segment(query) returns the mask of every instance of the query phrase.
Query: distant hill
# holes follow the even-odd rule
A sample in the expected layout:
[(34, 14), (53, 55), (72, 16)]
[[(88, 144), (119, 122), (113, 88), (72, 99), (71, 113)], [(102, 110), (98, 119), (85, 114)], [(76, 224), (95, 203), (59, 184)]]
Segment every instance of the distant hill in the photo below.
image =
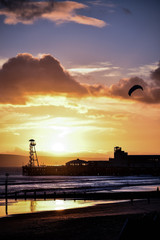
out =
[(28, 157), (26, 156), (17, 155), (7, 154), (0, 154), (0, 167), (21, 167), (23, 165), (27, 164), (28, 160)]
[[(86, 153), (80, 154), (76, 154), (68, 156), (38, 156), (39, 164), (42, 165), (62, 165), (66, 163), (68, 161), (73, 160), (79, 158), (85, 160), (107, 160), (105, 155), (99, 155), (95, 154), (95, 158), (93, 153), (91, 158), (90, 156)], [(27, 164), (29, 160), (29, 156), (18, 155), (10, 154), (0, 154), (0, 167), (22, 167), (22, 166)]]
[[(0, 154), (0, 167), (20, 167), (27, 164), (29, 160), (29, 157), (27, 156), (18, 155), (10, 154)], [(62, 165), (66, 163), (68, 161), (72, 159), (71, 157), (63, 157), (45, 156), (38, 156), (39, 164), (42, 165)]]

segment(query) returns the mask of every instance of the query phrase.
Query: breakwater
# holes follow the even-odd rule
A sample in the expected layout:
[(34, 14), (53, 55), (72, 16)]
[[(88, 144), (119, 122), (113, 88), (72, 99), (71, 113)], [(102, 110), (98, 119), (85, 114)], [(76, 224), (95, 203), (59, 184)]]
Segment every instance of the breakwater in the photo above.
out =
[[(25, 199), (23, 200), (31, 199), (35, 199), (33, 200), (40, 199), (45, 199), (43, 200), (50, 199), (55, 199), (72, 200), (70, 199), (79, 200), (126, 200), (143, 199), (147, 199), (149, 202), (149, 199), (154, 198), (159, 198), (160, 200), (160, 192), (158, 187), (156, 191), (148, 191), (128, 192), (118, 192), (98, 193), (94, 193), (80, 192), (82, 193), (74, 192), (70, 192), (70, 193), (63, 191), (65, 192), (57, 193), (55, 192), (51, 193), (47, 193), (47, 191), (38, 190), (40, 191), (34, 190), (25, 190), (18, 192), (7, 194), (7, 198), (10, 199), (16, 199), (14, 200), (21, 199)], [(6, 198), (5, 194), (0, 196), (1, 200), (2, 199)]]

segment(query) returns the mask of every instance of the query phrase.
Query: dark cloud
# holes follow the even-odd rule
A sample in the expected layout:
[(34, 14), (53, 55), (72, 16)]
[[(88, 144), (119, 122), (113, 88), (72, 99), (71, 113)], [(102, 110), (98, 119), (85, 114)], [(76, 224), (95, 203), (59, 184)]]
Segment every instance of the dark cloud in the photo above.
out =
[(107, 25), (104, 21), (96, 18), (80, 15), (75, 12), (80, 9), (84, 9), (88, 7), (87, 5), (80, 3), (76, 1), (59, 1), (54, 2), (53, 0), (47, 1), (41, 1), (13, 0), (1, 0), (0, 5), (0, 15), (1, 15), (5, 16), (4, 23), (7, 24), (15, 24), (19, 23), (28, 24), (32, 24), (37, 20), (41, 18), (42, 19), (46, 19), (50, 21), (54, 22), (57, 24), (61, 24), (65, 22), (75, 22), (80, 24), (89, 25), (97, 27), (103, 27)]
[(119, 98), (130, 99), (128, 95), (128, 92), (131, 87), (136, 84), (139, 84), (143, 86), (144, 89), (147, 85), (144, 81), (143, 79), (136, 77), (128, 79), (120, 79), (119, 82), (116, 83), (111, 85), (110, 87), (102, 85), (85, 85), (91, 95), (98, 96), (106, 96), (115, 98), (115, 97)]
[(126, 14), (132, 14), (131, 10), (130, 10), (127, 8), (122, 8), (123, 12)]
[[(106, 93), (112, 97), (116, 97), (116, 96), (124, 99), (133, 100), (146, 103), (150, 103), (155, 104), (160, 103), (160, 87), (156, 86), (152, 86), (142, 79), (138, 77), (133, 77), (135, 78), (125, 79), (127, 80), (122, 79), (116, 84), (112, 85), (108, 90), (108, 93)], [(130, 88), (137, 84), (142, 86), (144, 90), (138, 90), (133, 93), (132, 96), (128, 96), (128, 92)]]
[(42, 2), (47, 3), (49, 8), (46, 10), (48, 10), (54, 6), (54, 0), (42, 0), (40, 1), (36, 0), (38, 1), (28, 0), (0, 0), (0, 7), (3, 8), (5, 7), (10, 10), (15, 10), (19, 8), (24, 8), (22, 7), (26, 6), (30, 7), (28, 6), (35, 8), (35, 4), (42, 3)]
[(159, 87), (160, 85), (160, 63), (159, 61), (158, 68), (156, 70), (151, 72), (151, 77)]
[[(4, 13), (14, 13), (14, 15), (16, 15), (17, 20), (22, 21), (27, 21), (34, 20), (34, 18), (38, 18), (39, 17), (43, 14), (52, 12), (54, 7), (54, 0), (47, 1), (39, 1), (35, 2), (27, 0), (1, 0), (0, 3), (0, 8), (4, 10)], [(43, 4), (41, 3), (43, 2)]]
[(0, 0), (0, 7), (3, 7), (1, 8), (5, 7), (9, 9), (14, 9), (18, 7), (16, 6), (23, 6), (23, 3), (29, 2), (26, 0)]
[[(134, 78), (126, 79), (122, 79), (118, 82), (110, 86), (110, 87), (102, 85), (86, 85), (86, 87), (91, 95), (96, 96), (104, 96), (113, 98), (126, 99), (129, 101), (135, 101), (142, 102), (150, 104), (156, 104), (160, 103), (160, 87), (157, 85), (150, 85), (145, 81), (141, 78), (137, 77), (132, 77)], [(144, 90), (139, 90), (135, 91), (130, 97), (128, 94), (129, 89), (136, 84), (138, 84), (142, 86)]]
[(40, 94), (70, 94), (70, 96), (82, 96), (88, 93), (85, 87), (84, 87), (74, 80), (70, 75), (61, 65), (58, 60), (57, 60), (50, 55), (45, 55), (41, 58), (36, 58), (31, 55), (26, 53), (27, 54), (20, 54), (17, 56), (8, 60), (2, 67), (0, 71), (0, 103), (14, 103), (18, 104), (25, 103), (27, 100), (29, 95)]

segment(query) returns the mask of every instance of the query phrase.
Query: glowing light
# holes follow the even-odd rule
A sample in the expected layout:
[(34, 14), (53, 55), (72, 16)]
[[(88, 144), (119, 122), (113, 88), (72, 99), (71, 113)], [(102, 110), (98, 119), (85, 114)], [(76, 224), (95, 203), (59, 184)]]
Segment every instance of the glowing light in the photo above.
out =
[(60, 142), (55, 143), (52, 147), (52, 150), (55, 152), (60, 152), (58, 153), (66, 151), (66, 148), (64, 144)]

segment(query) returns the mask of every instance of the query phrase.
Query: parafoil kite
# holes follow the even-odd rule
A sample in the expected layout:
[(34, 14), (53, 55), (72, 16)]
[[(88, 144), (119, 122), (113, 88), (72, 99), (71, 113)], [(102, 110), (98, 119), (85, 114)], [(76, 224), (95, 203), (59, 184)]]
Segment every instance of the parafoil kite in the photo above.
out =
[(143, 87), (139, 85), (134, 85), (133, 88), (132, 86), (128, 92), (128, 95), (131, 96), (132, 92), (133, 92), (138, 89), (144, 90), (143, 89)]

